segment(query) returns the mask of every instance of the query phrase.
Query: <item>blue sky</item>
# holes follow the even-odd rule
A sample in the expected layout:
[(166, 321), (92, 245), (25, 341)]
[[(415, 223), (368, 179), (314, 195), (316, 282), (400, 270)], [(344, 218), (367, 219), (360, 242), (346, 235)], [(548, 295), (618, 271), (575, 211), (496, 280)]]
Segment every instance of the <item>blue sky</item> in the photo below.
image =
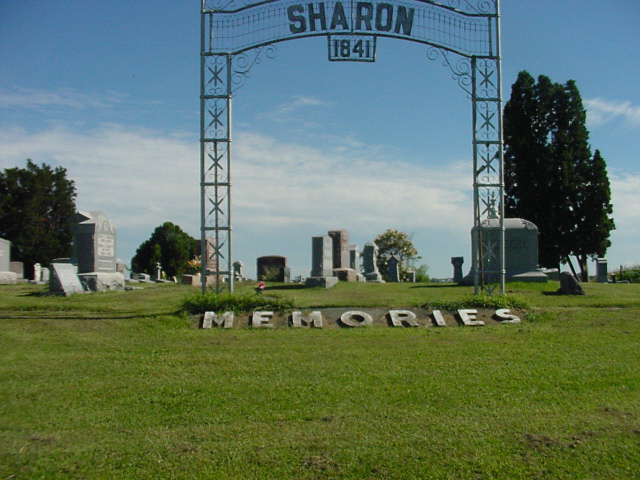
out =
[[(234, 259), (243, 261), (250, 276), (255, 274), (255, 257), (271, 254), (287, 255), (293, 275), (308, 275), (311, 267), (311, 236), (346, 227), (360, 248), (389, 227), (409, 232), (432, 276), (451, 277), (450, 256), (465, 256), (465, 271), (470, 263), (470, 229), (472, 225), (471, 104), (442, 62), (427, 59), (427, 46), (380, 38), (376, 63), (328, 63), (325, 37), (278, 43), (276, 59), (263, 59), (233, 99), (233, 195)], [(78, 190), (77, 207), (82, 210), (103, 210), (118, 227), (118, 256), (127, 263), (157, 225), (169, 220), (199, 238), (199, 0), (114, 2), (3, 0), (0, 4), (0, 169), (25, 165), (25, 159), (66, 167)], [(591, 147), (600, 150), (608, 165), (617, 227), (607, 256), (610, 267), (640, 263), (640, 59), (640, 3), (636, 0), (535, 0), (501, 0), (503, 93), (506, 102), (519, 70), (527, 70), (534, 76), (545, 74), (558, 83), (574, 78), (587, 108)]]

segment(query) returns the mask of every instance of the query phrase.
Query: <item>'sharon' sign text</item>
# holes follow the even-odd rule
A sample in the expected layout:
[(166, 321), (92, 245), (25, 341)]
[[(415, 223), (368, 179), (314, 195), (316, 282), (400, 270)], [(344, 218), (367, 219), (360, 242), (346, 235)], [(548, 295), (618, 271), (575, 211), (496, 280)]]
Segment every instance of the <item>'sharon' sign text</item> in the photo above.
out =
[(366, 2), (348, 3), (346, 9), (342, 2), (336, 2), (332, 9), (323, 2), (296, 4), (287, 7), (290, 33), (297, 34), (312, 32), (333, 31), (337, 33), (360, 32), (378, 32), (383, 33), (387, 32), (399, 35), (410, 36), (412, 31), (415, 9), (399, 5), (393, 5), (389, 3), (382, 3)]

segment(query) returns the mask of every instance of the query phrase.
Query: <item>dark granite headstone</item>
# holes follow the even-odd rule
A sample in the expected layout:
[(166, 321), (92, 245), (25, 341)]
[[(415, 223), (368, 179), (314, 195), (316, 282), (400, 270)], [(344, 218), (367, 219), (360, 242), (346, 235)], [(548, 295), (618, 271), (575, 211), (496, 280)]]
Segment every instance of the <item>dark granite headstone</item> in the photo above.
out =
[(401, 282), (400, 267), (400, 261), (396, 256), (392, 255), (388, 261), (388, 273), (390, 282)]
[(585, 295), (585, 292), (578, 281), (574, 275), (569, 272), (560, 272), (560, 290), (557, 292), (564, 295)]
[(269, 256), (265, 256), (257, 258), (257, 272), (258, 280), (264, 280), (280, 282), (286, 282), (290, 280), (290, 271), (287, 267), (287, 260), (285, 256), (271, 255)]

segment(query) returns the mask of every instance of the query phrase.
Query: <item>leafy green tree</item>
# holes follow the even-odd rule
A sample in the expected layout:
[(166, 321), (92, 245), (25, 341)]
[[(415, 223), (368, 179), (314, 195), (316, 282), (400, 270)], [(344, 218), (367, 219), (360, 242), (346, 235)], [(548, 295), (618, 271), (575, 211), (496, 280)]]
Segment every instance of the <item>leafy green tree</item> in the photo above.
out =
[(391, 256), (396, 256), (399, 260), (400, 271), (401, 279), (407, 280), (409, 271), (415, 268), (416, 262), (421, 259), (412, 241), (411, 236), (404, 232), (396, 230), (389, 229), (377, 236), (374, 242), (378, 248), (378, 256), (377, 261), (378, 269), (385, 279), (388, 279), (388, 264)]
[(587, 256), (603, 255), (609, 245), (608, 240), (609, 233), (615, 226), (610, 216), (612, 212), (606, 166), (599, 153), (597, 162), (591, 154), (586, 125), (586, 114), (576, 83), (571, 80), (564, 84), (552, 83), (548, 77), (540, 76), (537, 82), (524, 70), (518, 76), (504, 111), (504, 143), (505, 212), (507, 217), (522, 217), (536, 224), (540, 232), (539, 257), (541, 265), (548, 267), (558, 267), (561, 262), (567, 262), (575, 272), (570, 255), (577, 256), (584, 279), (587, 275)]
[(199, 242), (184, 231), (178, 226), (170, 222), (165, 222), (162, 226), (156, 227), (150, 238), (141, 244), (138, 248), (135, 255), (132, 259), (132, 270), (139, 273), (156, 274), (156, 264), (160, 263), (164, 272), (168, 276), (178, 276), (184, 273), (190, 268), (189, 263), (198, 253), (199, 247)]
[(12, 260), (23, 262), (25, 272), (32, 272), (35, 262), (47, 266), (54, 258), (69, 257), (72, 251), (72, 235), (67, 221), (76, 211), (75, 203), (76, 191), (74, 181), (67, 178), (67, 170), (62, 167), (53, 168), (43, 163), (40, 167), (27, 158), (25, 168), (9, 168), (0, 173), (0, 237), (12, 242)]

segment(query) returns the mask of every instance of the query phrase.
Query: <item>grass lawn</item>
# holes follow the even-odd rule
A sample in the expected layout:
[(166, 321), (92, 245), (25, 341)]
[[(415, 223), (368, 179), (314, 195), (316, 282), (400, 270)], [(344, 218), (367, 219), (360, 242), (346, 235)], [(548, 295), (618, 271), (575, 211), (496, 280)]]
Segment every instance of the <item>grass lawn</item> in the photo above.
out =
[[(526, 307), (522, 324), (483, 327), (324, 329), (197, 329), (197, 319), (178, 312), (182, 301), (199, 289), (177, 285), (153, 285), (131, 292), (51, 297), (38, 295), (45, 287), (28, 285), (0, 286), (0, 479), (383, 479), (637, 479), (640, 471), (640, 284), (585, 285), (586, 297), (556, 297), (557, 283), (540, 285), (508, 284), (508, 299)], [(289, 298), (297, 308), (362, 307), (455, 306), (473, 302), (472, 288), (432, 284), (341, 284), (329, 290), (270, 284), (264, 295)], [(238, 293), (250, 293), (254, 285), (238, 285)]]

